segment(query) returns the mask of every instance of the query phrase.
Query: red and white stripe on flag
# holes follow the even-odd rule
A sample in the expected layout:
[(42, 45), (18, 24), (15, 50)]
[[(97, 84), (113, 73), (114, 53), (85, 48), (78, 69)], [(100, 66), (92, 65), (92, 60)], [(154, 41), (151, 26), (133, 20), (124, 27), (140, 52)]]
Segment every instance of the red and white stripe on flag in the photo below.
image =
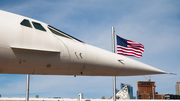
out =
[(129, 40), (127, 40), (127, 47), (121, 46), (122, 45), (117, 45), (117, 54), (119, 54), (127, 56), (131, 56), (139, 58), (143, 57), (142, 56), (142, 52), (144, 52), (144, 46), (142, 44)]

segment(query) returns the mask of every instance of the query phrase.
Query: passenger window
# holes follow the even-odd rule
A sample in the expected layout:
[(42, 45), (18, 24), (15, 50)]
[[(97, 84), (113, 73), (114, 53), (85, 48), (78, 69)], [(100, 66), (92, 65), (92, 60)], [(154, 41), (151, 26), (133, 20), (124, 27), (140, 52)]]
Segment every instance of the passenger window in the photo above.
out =
[(32, 22), (35, 28), (43, 31), (46, 31), (42, 25), (40, 23)]
[(20, 23), (20, 24), (24, 26), (32, 28), (31, 24), (30, 24), (29, 20), (25, 19)]

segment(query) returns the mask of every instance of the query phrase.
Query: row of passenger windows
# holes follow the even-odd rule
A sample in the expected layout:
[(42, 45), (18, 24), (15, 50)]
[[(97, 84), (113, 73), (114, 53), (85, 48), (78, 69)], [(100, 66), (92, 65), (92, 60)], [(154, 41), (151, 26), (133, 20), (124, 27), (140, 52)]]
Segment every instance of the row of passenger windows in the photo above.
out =
[[(46, 31), (44, 27), (39, 23), (35, 22), (32, 21), (33, 26), (37, 29), (39, 30)], [(20, 24), (24, 26), (32, 28), (31, 24), (30, 24), (29, 20), (25, 19), (20, 23)]]
[[(53, 33), (60, 36), (67, 38), (76, 40), (80, 42), (84, 42), (71, 36), (53, 27), (49, 25), (48, 24), (48, 29)], [(46, 31), (44, 27), (39, 23), (35, 22), (32, 21), (32, 23), (34, 27), (35, 28), (39, 30)], [(31, 23), (28, 21), (30, 20), (24, 19), (20, 24), (24, 26), (32, 28)]]

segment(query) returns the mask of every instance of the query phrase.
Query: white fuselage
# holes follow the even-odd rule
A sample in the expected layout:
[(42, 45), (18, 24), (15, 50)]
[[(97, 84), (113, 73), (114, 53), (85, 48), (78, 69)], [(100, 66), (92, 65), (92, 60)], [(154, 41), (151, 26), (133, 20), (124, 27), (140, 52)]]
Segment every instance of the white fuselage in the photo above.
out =
[[(59, 75), (82, 75), (105, 76), (125, 76), (136, 75), (159, 74), (165, 74), (166, 72), (160, 70), (137, 61), (105, 50), (92, 46), (68, 36), (69, 38), (55, 34), (49, 29), (49, 25), (36, 20), (3, 11), (0, 10), (0, 73), (17, 74), (36, 74)], [(32, 22), (38, 23), (42, 25), (46, 31), (41, 31), (43, 30), (36, 29)], [(28, 20), (32, 27), (24, 26), (20, 24), (24, 19)]]

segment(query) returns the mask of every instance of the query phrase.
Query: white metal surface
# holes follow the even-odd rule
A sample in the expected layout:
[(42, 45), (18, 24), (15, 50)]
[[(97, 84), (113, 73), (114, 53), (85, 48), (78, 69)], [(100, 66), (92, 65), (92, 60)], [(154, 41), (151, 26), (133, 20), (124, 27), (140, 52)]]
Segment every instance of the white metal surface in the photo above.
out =
[[(57, 75), (79, 75), (102, 76), (128, 76), (137, 75), (160, 74), (166, 74), (166, 72), (129, 58), (98, 48), (78, 41), (74, 39), (71, 39), (60, 36), (54, 34), (48, 29), (48, 25), (39, 21), (18, 15), (7, 12), (0, 10), (0, 41), (1, 39), (0, 46), (0, 73), (13, 74), (34, 74)], [(20, 24), (23, 19), (28, 19), (32, 26), (32, 21), (40, 23), (46, 30), (46, 32), (39, 30), (35, 29), (34, 27), (30, 28), (20, 25)]]

